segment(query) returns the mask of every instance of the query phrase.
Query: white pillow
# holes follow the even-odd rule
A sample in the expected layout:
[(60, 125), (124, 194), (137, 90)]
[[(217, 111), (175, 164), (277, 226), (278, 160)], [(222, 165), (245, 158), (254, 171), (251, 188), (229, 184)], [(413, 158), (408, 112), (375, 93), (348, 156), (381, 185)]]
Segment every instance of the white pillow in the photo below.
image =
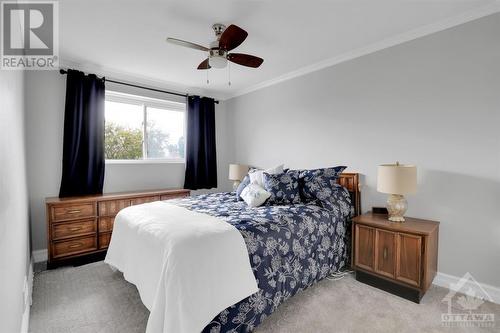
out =
[(256, 170), (250, 173), (249, 172), (250, 181), (251, 183), (255, 183), (261, 186), (262, 187), (264, 187), (264, 183), (263, 174), (265, 172), (269, 174), (276, 174), (283, 173), (284, 167), (283, 163), (282, 165), (276, 166), (276, 167), (265, 170)]
[(252, 183), (245, 187), (241, 194), (241, 198), (245, 201), (248, 206), (253, 207), (257, 207), (263, 204), (272, 194), (268, 192), (263, 188), (259, 185), (255, 183)]

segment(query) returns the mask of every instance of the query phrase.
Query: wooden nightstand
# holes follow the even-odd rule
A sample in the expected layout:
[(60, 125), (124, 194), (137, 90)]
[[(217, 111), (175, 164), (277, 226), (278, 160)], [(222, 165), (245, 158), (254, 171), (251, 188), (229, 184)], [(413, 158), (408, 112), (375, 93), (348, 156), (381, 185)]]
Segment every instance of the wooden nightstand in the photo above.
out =
[(387, 221), (387, 215), (380, 215), (368, 213), (353, 218), (352, 230), (353, 242), (353, 267), (356, 272), (357, 280), (384, 290), (418, 303), (431, 284), (437, 272), (439, 222), (405, 217), (406, 222), (400, 223)]

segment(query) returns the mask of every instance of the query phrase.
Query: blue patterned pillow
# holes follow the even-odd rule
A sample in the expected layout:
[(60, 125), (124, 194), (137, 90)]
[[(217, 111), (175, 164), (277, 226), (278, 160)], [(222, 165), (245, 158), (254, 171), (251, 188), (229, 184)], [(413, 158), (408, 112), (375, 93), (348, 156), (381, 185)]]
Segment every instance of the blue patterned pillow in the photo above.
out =
[(337, 184), (337, 180), (342, 172), (348, 167), (345, 166), (335, 166), (337, 167), (308, 170), (304, 170), (300, 171), (299, 178), (300, 195), (303, 201), (306, 202), (317, 200), (321, 201), (327, 199), (331, 194), (331, 189)]
[(236, 196), (238, 201), (242, 201), (241, 194), (243, 192), (244, 188), (250, 184), (250, 178), (248, 174), (247, 174), (240, 183), (236, 190)]
[(265, 190), (271, 193), (268, 203), (273, 204), (293, 204), (301, 202), (300, 198), (299, 185), (298, 181), (299, 177), (299, 171), (290, 171), (277, 174), (263, 173), (264, 183)]
[(332, 211), (337, 215), (345, 217), (353, 216), (354, 212), (354, 207), (352, 204), (351, 197), (349, 191), (344, 187), (338, 184), (334, 184), (334, 186), (328, 189), (327, 189), (329, 193), (326, 198), (319, 200), (320, 206), (330, 211)]

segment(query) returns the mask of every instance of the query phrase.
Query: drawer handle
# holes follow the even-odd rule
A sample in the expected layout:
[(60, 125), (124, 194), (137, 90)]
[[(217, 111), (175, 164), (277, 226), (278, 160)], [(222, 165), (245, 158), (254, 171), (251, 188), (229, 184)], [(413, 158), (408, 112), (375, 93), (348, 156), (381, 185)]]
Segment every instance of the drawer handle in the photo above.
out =
[(78, 231), (82, 229), (81, 225), (80, 227), (73, 227), (69, 228), (69, 231)]
[(388, 252), (387, 247), (384, 247), (383, 252), (383, 259), (386, 260), (387, 260)]
[(79, 242), (78, 243), (74, 243), (68, 246), (68, 248), (73, 249), (73, 248), (77, 248), (83, 246), (83, 243)]
[(67, 213), (70, 214), (74, 214), (79, 213), (82, 211), (80, 210), (74, 209), (76, 210), (68, 210)]

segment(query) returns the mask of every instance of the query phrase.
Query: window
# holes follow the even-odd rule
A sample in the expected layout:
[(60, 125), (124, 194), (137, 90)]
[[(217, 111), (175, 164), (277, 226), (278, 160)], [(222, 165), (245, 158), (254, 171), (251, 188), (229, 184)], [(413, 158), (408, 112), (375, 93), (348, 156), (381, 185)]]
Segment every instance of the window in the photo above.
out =
[(183, 162), (185, 154), (185, 104), (157, 99), (106, 91), (105, 110), (105, 154), (106, 160), (137, 161), (146, 160), (150, 161)]

